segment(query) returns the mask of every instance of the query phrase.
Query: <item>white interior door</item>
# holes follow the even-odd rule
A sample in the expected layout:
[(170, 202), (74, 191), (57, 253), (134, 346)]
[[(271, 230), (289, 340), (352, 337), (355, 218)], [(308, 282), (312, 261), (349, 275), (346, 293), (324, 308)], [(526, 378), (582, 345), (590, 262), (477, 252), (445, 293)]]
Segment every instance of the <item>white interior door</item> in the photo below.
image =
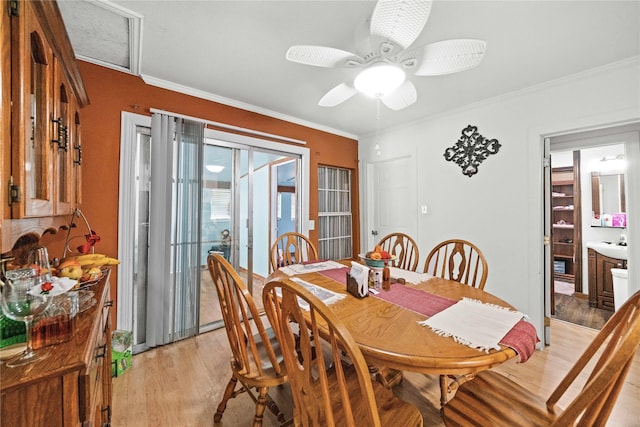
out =
[[(553, 296), (553, 277), (552, 254), (552, 238), (551, 215), (551, 165), (550, 142), (550, 138), (545, 138), (543, 150), (543, 164), (544, 208), (544, 231), (545, 235), (544, 240), (544, 314), (545, 319), (551, 319), (554, 301)], [(551, 343), (549, 322), (545, 321), (544, 334), (544, 341), (545, 345), (550, 345)]]
[(367, 247), (362, 249), (362, 251), (370, 250), (381, 238), (390, 233), (397, 232), (403, 232), (417, 239), (417, 216), (418, 211), (416, 173), (416, 160), (407, 156), (369, 164), (368, 168), (367, 191), (370, 202), (370, 228), (368, 232)]

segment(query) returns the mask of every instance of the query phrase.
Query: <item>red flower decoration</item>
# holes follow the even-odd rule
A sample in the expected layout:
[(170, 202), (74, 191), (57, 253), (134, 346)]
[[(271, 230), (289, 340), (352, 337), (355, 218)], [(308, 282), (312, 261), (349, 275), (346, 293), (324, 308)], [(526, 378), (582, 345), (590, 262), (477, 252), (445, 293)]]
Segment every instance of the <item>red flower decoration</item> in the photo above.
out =
[(99, 236), (95, 233), (96, 232), (92, 230), (91, 229), (90, 234), (85, 235), (87, 242), (77, 248), (78, 252), (82, 254), (86, 254), (90, 253), (92, 247), (97, 243), (100, 241), (100, 236)]
[(51, 282), (46, 282), (41, 285), (41, 294), (48, 294), (53, 288), (53, 286)]

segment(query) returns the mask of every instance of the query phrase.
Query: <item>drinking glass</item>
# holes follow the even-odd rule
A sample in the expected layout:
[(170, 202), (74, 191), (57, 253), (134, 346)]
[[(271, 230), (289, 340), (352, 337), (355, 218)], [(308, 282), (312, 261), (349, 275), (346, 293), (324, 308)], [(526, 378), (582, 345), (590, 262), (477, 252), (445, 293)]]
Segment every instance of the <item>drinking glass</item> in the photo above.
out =
[(47, 248), (42, 246), (39, 246), (30, 251), (28, 259), (28, 264), (31, 268), (35, 269), (36, 281), (36, 286), (48, 282), (52, 282), (52, 276), (50, 268), (48, 253)]
[(33, 319), (38, 315), (46, 310), (51, 301), (51, 297), (41, 291), (41, 285), (36, 275), (35, 269), (31, 268), (12, 270), (5, 272), (6, 281), (0, 293), (0, 305), (4, 314), (10, 319), (24, 322), (26, 329), (26, 347), (25, 351), (16, 357), (8, 361), (6, 366), (13, 367), (24, 365), (42, 359), (43, 356), (34, 352), (32, 346), (32, 339), (31, 335)]

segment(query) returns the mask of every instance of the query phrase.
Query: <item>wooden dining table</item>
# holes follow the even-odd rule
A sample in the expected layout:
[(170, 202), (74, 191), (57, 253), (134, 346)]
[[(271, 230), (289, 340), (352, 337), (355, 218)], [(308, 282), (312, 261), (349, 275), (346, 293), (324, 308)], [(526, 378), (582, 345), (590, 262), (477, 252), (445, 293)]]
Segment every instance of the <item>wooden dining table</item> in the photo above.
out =
[[(401, 371), (409, 371), (427, 374), (452, 375), (472, 375), (498, 365), (517, 356), (516, 350), (501, 344), (499, 350), (491, 349), (485, 352), (456, 342), (453, 338), (438, 335), (428, 327), (417, 323), (429, 317), (402, 306), (371, 295), (360, 299), (348, 293), (344, 284), (319, 271), (290, 276), (278, 269), (268, 277), (267, 281), (286, 281), (295, 277), (340, 294), (346, 294), (344, 298), (332, 303), (330, 307), (351, 333), (369, 364), (384, 366)], [(485, 291), (442, 278), (433, 277), (416, 284), (407, 283), (399, 286), (406, 286), (455, 301), (465, 297), (513, 309), (511, 305)], [(341, 261), (346, 266), (350, 265), (350, 261)]]

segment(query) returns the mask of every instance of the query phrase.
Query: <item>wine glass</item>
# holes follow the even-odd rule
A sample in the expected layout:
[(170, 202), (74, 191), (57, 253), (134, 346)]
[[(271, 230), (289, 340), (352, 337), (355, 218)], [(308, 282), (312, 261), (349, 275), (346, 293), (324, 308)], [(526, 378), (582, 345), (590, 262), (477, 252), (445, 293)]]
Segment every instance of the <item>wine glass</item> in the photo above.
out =
[(24, 322), (26, 329), (26, 348), (24, 352), (8, 362), (7, 367), (14, 367), (24, 365), (42, 359), (44, 356), (35, 354), (32, 348), (32, 341), (31, 332), (33, 319), (38, 315), (46, 310), (51, 302), (51, 298), (47, 293), (43, 293), (36, 275), (35, 269), (31, 268), (11, 270), (5, 272), (6, 282), (2, 288), (0, 295), (0, 305), (4, 314), (10, 319)]
[(31, 267), (35, 269), (36, 281), (35, 286), (40, 285), (46, 282), (51, 282), (52, 279), (47, 248), (43, 246), (38, 246), (30, 251), (27, 264)]

